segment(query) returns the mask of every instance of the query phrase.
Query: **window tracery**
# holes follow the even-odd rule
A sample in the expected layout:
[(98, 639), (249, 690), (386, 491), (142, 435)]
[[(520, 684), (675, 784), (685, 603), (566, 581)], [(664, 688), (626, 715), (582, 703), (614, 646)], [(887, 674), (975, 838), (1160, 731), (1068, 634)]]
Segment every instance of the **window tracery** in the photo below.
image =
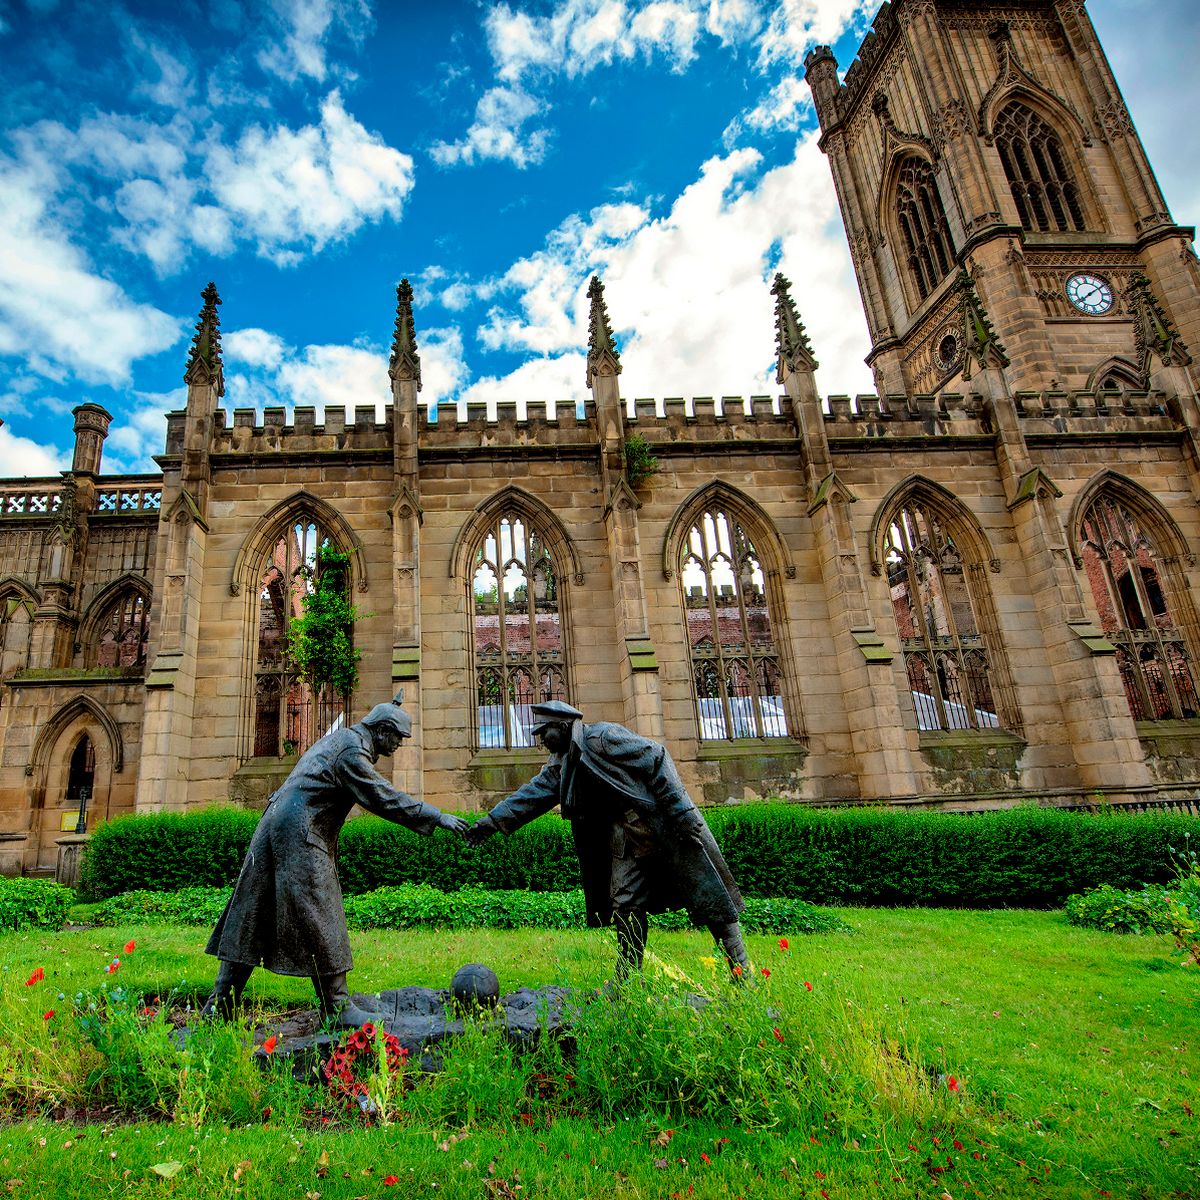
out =
[(255, 653), (253, 658), (251, 756), (266, 757), (304, 753), (319, 738), (339, 727), (345, 720), (346, 700), (327, 684), (315, 696), (308, 682), (299, 675), (289, 647), (289, 625), (303, 614), (305, 598), (314, 590), (318, 550), (325, 544), (335, 544), (328, 531), (314, 518), (303, 512), (291, 518), (275, 540), (260, 573), (255, 614)]
[(884, 544), (884, 564), (906, 672), (920, 731), (976, 730), (1012, 726), (1011, 705), (1001, 705), (997, 693), (994, 652), (982, 630), (977, 610), (983, 605), (971, 593), (986, 586), (981, 579), (971, 580), (972, 571), (943, 515), (921, 499), (911, 498), (896, 511), (888, 526)]
[(1101, 495), (1086, 509), (1081, 528), (1081, 554), (1105, 635), (1116, 646), (1117, 660), (1132, 716), (1138, 721), (1195, 718), (1200, 711), (1191, 659), (1184, 636), (1171, 613), (1159, 554), (1142, 521), (1117, 496)]
[(561, 608), (560, 576), (545, 537), (519, 510), (506, 506), (493, 515), (472, 555), (471, 602), (475, 692), (476, 744), (479, 749), (519, 749), (533, 746), (531, 706), (542, 701), (567, 698), (568, 657)]
[(150, 628), (148, 599), (140, 589), (131, 587), (123, 589), (110, 606), (96, 628), (96, 640), (93, 653), (96, 667), (139, 669), (145, 665)]
[(1079, 191), (1070, 170), (1062, 144), (1056, 133), (1043, 118), (1027, 106), (1015, 101), (1006, 106), (997, 117), (994, 129), (994, 139), (1023, 229), (1031, 231), (1083, 231), (1086, 227)]
[(937, 187), (933, 165), (926, 159), (912, 155), (903, 160), (897, 169), (896, 215), (902, 239), (906, 263), (921, 300), (925, 300), (954, 265), (954, 248), (944, 208)]
[(716, 505), (706, 508), (692, 524), (681, 545), (679, 571), (691, 661), (694, 696), (701, 740), (788, 737), (779, 654), (776, 648), (761, 559), (742, 523), (726, 508)]

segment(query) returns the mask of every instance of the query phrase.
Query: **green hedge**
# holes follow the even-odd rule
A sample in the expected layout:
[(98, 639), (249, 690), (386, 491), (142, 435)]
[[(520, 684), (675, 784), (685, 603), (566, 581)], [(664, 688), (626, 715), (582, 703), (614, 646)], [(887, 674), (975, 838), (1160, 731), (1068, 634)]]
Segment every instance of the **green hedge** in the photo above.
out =
[(0, 877), (0, 930), (15, 931), (30, 928), (60, 929), (75, 899), (74, 891), (49, 880)]
[[(428, 885), (415, 884), (381, 888), (368, 893), (345, 896), (347, 926), (356, 930), (413, 928), (417, 927), (582, 929), (585, 925), (583, 890), (565, 892), (497, 891), (469, 888), (447, 893)], [(230, 897), (231, 888), (189, 888), (174, 892), (135, 891), (104, 900), (88, 918), (95, 924), (106, 926), (136, 924), (213, 925)], [(840, 919), (797, 899), (749, 899), (742, 923), (747, 932), (779, 935), (850, 930)], [(653, 926), (680, 930), (690, 926), (685, 912), (672, 912), (650, 917)]]
[[(1031, 806), (971, 816), (877, 808), (821, 810), (781, 803), (721, 807), (705, 813), (745, 896), (800, 898), (817, 904), (918, 905), (983, 908), (1060, 906), (1070, 894), (1105, 883), (1125, 890), (1171, 877), (1169, 847), (1182, 845), (1190, 834), (1200, 844), (1200, 820), (1170, 815), (1081, 814)], [(427, 838), (369, 816), (349, 822), (341, 835), (338, 866), (346, 894), (409, 883), (425, 883), (447, 892), (470, 886), (492, 890), (570, 891), (580, 884), (569, 824), (550, 814), (508, 837), (495, 836), (476, 852), (444, 831)], [(127, 817), (98, 828), (84, 860), (83, 888), (94, 899), (136, 889), (173, 890), (189, 886), (227, 886), (235, 877), (258, 817), (237, 809), (213, 809), (190, 814)]]

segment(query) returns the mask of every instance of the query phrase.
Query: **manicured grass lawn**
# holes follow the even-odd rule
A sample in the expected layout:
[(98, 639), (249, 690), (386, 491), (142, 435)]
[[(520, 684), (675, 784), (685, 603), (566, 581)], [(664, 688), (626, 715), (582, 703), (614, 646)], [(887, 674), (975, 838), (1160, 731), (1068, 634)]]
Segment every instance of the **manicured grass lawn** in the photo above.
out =
[[(411, 1107), (393, 1125), (328, 1129), (273, 1113), (266, 1123), (233, 1128), (189, 1114), (191, 1125), (125, 1117), (83, 1126), (28, 1118), (16, 1094), (3, 1098), (13, 1122), (0, 1131), (0, 1183), (18, 1196), (337, 1197), (379, 1196), (546, 1197), (848, 1197), (1190, 1197), (1200, 1195), (1199, 1088), (1193, 1049), (1200, 1041), (1200, 974), (1180, 967), (1166, 938), (1124, 938), (1074, 929), (1056, 913), (838, 910), (858, 934), (793, 937), (786, 956), (772, 937), (747, 939), (755, 963), (773, 971), (739, 1012), (757, 1007), (770, 1051), (772, 1024), (790, 1046), (811, 1035), (810, 1067), (826, 1058), (823, 1039), (847, 1028), (882, 1031), (890, 1062), (916, 1063), (930, 1095), (894, 1094), (841, 1044), (827, 1048), (840, 1082), (836, 1110), (769, 1128), (748, 1128), (715, 1111), (696, 1116), (663, 1107), (647, 1084), (645, 1101), (581, 1115), (540, 1109), (530, 1126), (499, 1105), (501, 1072), (482, 1072), (468, 1083), (481, 1101), (472, 1121)], [(102, 969), (115, 956), (123, 960), (114, 980), (148, 994), (207, 989), (214, 964), (200, 953), (203, 931), (144, 927), (0, 936), (0, 973), (7, 1014), (21, 1003), (67, 1011), (76, 992), (115, 982)], [(440, 987), (467, 960), (493, 965), (505, 988), (556, 983), (595, 988), (609, 976), (614, 952), (611, 937), (570, 932), (473, 931), (355, 934), (352, 987), (365, 991), (406, 984)], [(718, 991), (704, 935), (655, 932), (650, 942), (654, 958), (701, 990)], [(266, 1009), (310, 999), (308, 984), (257, 973), (251, 991)], [(184, 1164), (171, 1179), (150, 1170), (163, 1162)], [(754, 1066), (730, 1061), (711, 1070), (752, 1073)], [(47, 978), (26, 990), (24, 980), (40, 965)], [(948, 1077), (961, 1081), (962, 1093), (949, 1094)]]

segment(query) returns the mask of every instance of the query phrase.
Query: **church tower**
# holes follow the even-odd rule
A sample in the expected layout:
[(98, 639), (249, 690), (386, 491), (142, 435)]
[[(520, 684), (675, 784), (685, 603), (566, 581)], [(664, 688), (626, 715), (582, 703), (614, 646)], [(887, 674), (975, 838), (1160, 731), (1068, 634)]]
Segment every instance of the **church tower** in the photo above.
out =
[(971, 392), (973, 372), (989, 363), (1002, 367), (1007, 391), (1157, 390), (1194, 395), (1196, 379), (1186, 347), (1200, 345), (1200, 271), (1192, 246), (1194, 230), (1174, 223), (1082, 0), (894, 0), (883, 5), (843, 81), (830, 47), (818, 46), (806, 57), (807, 72), (840, 202), (872, 342), (869, 360), (880, 393)]

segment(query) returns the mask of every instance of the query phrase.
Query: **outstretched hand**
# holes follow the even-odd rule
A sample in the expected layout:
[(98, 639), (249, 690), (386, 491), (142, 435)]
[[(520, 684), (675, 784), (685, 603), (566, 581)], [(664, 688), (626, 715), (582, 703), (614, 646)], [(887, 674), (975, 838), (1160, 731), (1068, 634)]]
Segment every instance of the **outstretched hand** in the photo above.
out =
[(467, 829), (467, 824), (462, 818), (450, 813), (442, 813), (439, 822), (439, 827), (460, 836), (465, 836)]
[(496, 826), (489, 817), (485, 817), (466, 828), (464, 836), (468, 847), (477, 848), (485, 841), (496, 832)]

